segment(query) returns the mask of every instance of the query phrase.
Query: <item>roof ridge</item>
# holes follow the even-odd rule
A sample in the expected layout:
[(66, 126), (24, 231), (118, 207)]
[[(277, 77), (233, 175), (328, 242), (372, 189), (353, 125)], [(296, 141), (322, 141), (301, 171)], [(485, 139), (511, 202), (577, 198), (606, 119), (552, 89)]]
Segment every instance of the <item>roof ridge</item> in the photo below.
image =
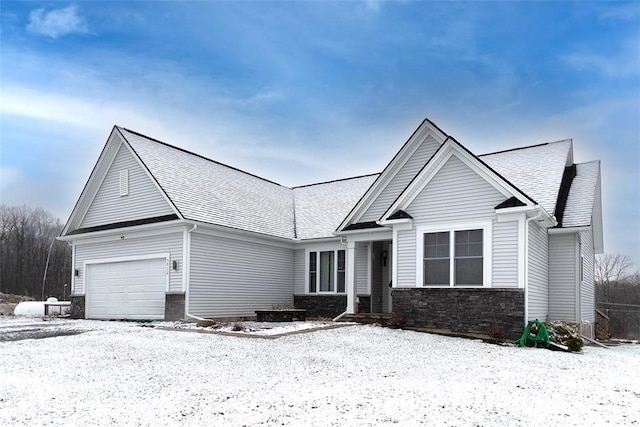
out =
[(209, 158), (194, 152), (176, 146), (146, 135), (136, 131), (120, 126), (116, 126), (119, 130), (124, 130), (131, 133), (168, 147), (185, 153), (222, 166), (242, 173), (259, 179), (267, 182), (284, 188), (291, 189), (291, 188), (270, 180), (248, 172), (243, 170), (226, 164)]
[(481, 154), (477, 157), (482, 157), (492, 155), (505, 153), (510, 152), (527, 149), (545, 146), (548, 145), (555, 144), (568, 141), (571, 141), (571, 138), (563, 139), (562, 140), (552, 141), (536, 144), (508, 149), (487, 153)]
[(369, 177), (377, 175), (380, 175), (380, 173), (370, 173), (372, 174), (368, 174), (351, 177), (343, 178), (332, 180), (322, 182), (290, 187), (293, 189), (295, 189), (307, 187), (327, 184), (344, 181), (361, 178)]

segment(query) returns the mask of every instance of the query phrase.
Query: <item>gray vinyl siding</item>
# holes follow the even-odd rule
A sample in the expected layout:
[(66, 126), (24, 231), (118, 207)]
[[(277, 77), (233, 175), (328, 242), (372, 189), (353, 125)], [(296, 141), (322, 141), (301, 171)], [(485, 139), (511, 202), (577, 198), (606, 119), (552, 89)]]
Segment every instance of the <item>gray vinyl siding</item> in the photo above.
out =
[[(122, 143), (117, 154), (85, 216), (80, 226), (82, 228), (144, 218), (167, 215), (175, 213), (164, 197), (131, 153), (128, 147)], [(124, 170), (128, 170), (129, 180), (129, 193), (125, 196), (120, 196), (120, 173)]]
[(195, 316), (220, 317), (253, 316), (256, 310), (269, 309), (276, 304), (293, 304), (294, 251), (292, 249), (253, 242), (249, 242), (196, 233), (192, 233), (188, 313)]
[(519, 286), (518, 279), (518, 243), (519, 233), (517, 221), (501, 222), (493, 221), (492, 270), (492, 287), (507, 288), (515, 288)]
[(414, 287), (421, 284), (416, 284), (416, 233), (415, 228), (408, 230), (400, 230), (398, 233), (397, 242), (394, 243), (397, 245), (396, 257), (397, 256), (396, 264), (397, 270), (397, 286), (404, 287)]
[(495, 217), (495, 206), (504, 201), (506, 197), (473, 171), (454, 155), (443, 166), (437, 174), (409, 206), (406, 211), (413, 216), (415, 225), (427, 225), (433, 223), (445, 223), (471, 221), (490, 219)]
[[(454, 155), (443, 166), (438, 173), (412, 202), (406, 210), (413, 218), (414, 227), (409, 230), (402, 230), (398, 232), (397, 268), (398, 286), (416, 286), (415, 279), (416, 275), (416, 248), (422, 241), (416, 242), (416, 226), (423, 225), (457, 223), (491, 220), (495, 218), (495, 206), (504, 201), (505, 197), (481, 177), (468, 167)], [(504, 274), (508, 276), (513, 273), (508, 270)], [(505, 241), (506, 246), (512, 244)], [(417, 268), (422, 268), (421, 263)]]
[(549, 236), (549, 319), (576, 322), (576, 298), (575, 294), (576, 284), (576, 234), (553, 234)]
[(357, 294), (361, 295), (364, 294), (369, 294), (368, 287), (368, 243), (357, 243), (356, 246), (355, 258), (356, 264), (356, 284)]
[(305, 268), (305, 249), (296, 249), (294, 252), (294, 294), (302, 294), (306, 293), (305, 284), (306, 275)]
[(380, 217), (389, 207), (428, 161), (436, 151), (440, 144), (431, 136), (428, 136), (398, 171), (376, 199), (359, 220), (361, 222), (374, 221), (379, 219)]
[(535, 222), (530, 222), (529, 227), (528, 279), (528, 320), (538, 319), (541, 320), (546, 320), (548, 316), (549, 305), (548, 266), (548, 235), (546, 229), (537, 225)]
[(593, 233), (592, 229), (580, 232), (581, 242), (581, 251), (583, 259), (583, 280), (581, 284), (581, 318), (586, 321), (593, 322), (595, 321), (595, 294), (594, 271), (594, 254)]
[(84, 262), (90, 260), (142, 256), (153, 254), (170, 254), (170, 261), (178, 261), (178, 270), (169, 270), (169, 291), (182, 292), (183, 254), (183, 232), (174, 232), (168, 234), (148, 237), (120, 239), (105, 242), (82, 244), (76, 244), (74, 268), (79, 270), (79, 276), (74, 278), (74, 293), (79, 294), (84, 293)]

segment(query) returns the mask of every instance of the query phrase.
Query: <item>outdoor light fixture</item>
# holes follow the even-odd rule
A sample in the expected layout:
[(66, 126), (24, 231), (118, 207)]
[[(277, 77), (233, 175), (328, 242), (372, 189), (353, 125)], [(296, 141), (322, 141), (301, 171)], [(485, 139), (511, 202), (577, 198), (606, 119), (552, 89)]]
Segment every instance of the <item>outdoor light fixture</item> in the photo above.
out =
[(172, 268), (173, 270), (177, 270), (178, 268), (178, 261), (174, 260), (172, 262)]
[(78, 269), (74, 269), (74, 275), (75, 277), (79, 277), (79, 271)]

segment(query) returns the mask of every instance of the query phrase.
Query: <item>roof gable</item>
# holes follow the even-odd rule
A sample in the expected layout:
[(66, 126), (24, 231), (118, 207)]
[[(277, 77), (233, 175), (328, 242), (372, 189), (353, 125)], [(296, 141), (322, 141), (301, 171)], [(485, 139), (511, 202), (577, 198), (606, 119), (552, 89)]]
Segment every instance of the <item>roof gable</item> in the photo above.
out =
[[(100, 192), (104, 185), (113, 187), (113, 183), (109, 181), (109, 174), (112, 170), (118, 156), (125, 161), (128, 166), (136, 169), (134, 175), (135, 181), (145, 187), (153, 186), (160, 192), (152, 195), (154, 205), (158, 208), (155, 213), (160, 215), (155, 217), (178, 217), (179, 213), (175, 209), (168, 198), (161, 191), (151, 176), (134, 153), (130, 149), (122, 137), (117, 127), (114, 126), (100, 154), (63, 230), (61, 236), (68, 235), (82, 227), (86, 228), (101, 227), (110, 221), (114, 223), (141, 220), (154, 215), (154, 213), (140, 215), (120, 216), (118, 210), (109, 212), (104, 218), (97, 215), (91, 210), (100, 208), (94, 204), (94, 200), (99, 206), (108, 207), (109, 200), (101, 200)], [(134, 198), (136, 203), (140, 202), (146, 207), (144, 203), (136, 197), (120, 201), (125, 205)], [(110, 190), (107, 190), (106, 199), (110, 197)], [(164, 205), (162, 199), (167, 203)]]
[[(122, 143), (95, 193), (93, 198), (80, 224), (80, 228), (93, 227), (120, 222), (137, 220), (150, 217), (159, 217), (169, 215), (175, 215), (175, 211), (141, 165), (126, 143)], [(126, 186), (126, 195), (121, 195), (121, 185)]]
[(367, 191), (353, 208), (337, 229), (341, 230), (357, 223), (369, 223), (379, 219), (381, 215), (398, 196), (446, 139), (447, 135), (431, 121), (425, 119), (406, 142)]
[(531, 206), (536, 204), (535, 200), (526, 195), (455, 140), (449, 136), (445, 142), (413, 180), (390, 207), (385, 212), (380, 219), (385, 220), (398, 210), (406, 210), (413, 201), (434, 178), (453, 156), (458, 159), (497, 190), (507, 199), (513, 197), (524, 205)]

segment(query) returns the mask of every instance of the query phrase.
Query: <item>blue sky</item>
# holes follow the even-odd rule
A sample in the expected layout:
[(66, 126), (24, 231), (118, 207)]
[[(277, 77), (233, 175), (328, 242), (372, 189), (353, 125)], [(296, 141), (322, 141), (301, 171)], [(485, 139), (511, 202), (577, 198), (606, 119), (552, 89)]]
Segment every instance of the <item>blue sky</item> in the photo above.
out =
[(0, 201), (4, 204), (41, 206), (66, 221), (114, 123), (121, 125), (289, 186), (299, 185), (380, 171), (426, 116), (477, 154), (573, 137), (576, 162), (602, 159), (606, 252), (629, 254), (640, 264), (640, 4), (623, 2), (422, 2), (400, 1), (299, 2), (2, 2), (0, 13)]

